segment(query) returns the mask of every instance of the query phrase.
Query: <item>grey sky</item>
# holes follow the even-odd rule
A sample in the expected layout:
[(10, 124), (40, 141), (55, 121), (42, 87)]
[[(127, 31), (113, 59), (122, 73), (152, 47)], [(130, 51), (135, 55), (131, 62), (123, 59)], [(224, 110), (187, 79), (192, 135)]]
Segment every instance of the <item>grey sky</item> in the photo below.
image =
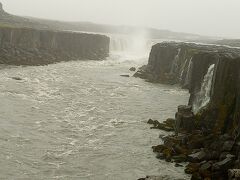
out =
[(153, 27), (161, 29), (168, 29), (174, 31), (195, 33), (205, 35), (220, 36), (240, 38), (240, 0), (0, 0), (4, 4), (4, 8), (9, 12), (17, 15), (21, 15), (38, 17), (70, 21), (89, 21), (98, 23), (124, 25), (133, 25)]

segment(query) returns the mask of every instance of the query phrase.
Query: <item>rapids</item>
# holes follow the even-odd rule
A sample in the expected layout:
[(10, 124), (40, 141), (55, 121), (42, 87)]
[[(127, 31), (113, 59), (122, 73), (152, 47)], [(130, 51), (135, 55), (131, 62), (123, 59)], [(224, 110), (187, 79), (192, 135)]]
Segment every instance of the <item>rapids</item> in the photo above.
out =
[[(152, 130), (146, 123), (149, 118), (157, 119), (161, 121), (174, 115), (177, 105), (187, 103), (188, 93), (177, 87), (147, 83), (140, 79), (121, 77), (120, 74), (128, 74), (132, 75), (128, 69), (133, 66), (139, 66), (147, 61), (146, 57), (135, 57), (122, 53), (112, 53), (107, 61), (76, 61), (53, 64), (47, 66), (27, 67), (5, 67), (0, 70), (0, 154), (0, 179), (58, 179), (123, 180), (121, 179), (132, 180), (149, 175), (161, 175), (167, 179), (189, 178), (184, 173), (182, 168), (177, 168), (172, 164), (156, 159), (150, 147), (160, 143), (159, 134), (167, 134), (158, 130)], [(18, 79), (12, 77), (20, 77)]]

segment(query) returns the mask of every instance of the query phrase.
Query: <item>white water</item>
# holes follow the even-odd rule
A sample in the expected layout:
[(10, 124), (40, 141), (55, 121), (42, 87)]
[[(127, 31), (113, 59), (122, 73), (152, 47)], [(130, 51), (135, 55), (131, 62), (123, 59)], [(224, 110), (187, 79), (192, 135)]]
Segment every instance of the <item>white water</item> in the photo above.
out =
[(215, 64), (211, 64), (213, 65), (210, 65), (206, 74), (204, 77), (201, 87), (200, 91), (197, 96), (193, 106), (194, 112), (198, 112), (201, 108), (205, 106), (209, 103), (211, 94), (211, 89), (212, 85), (213, 77), (214, 72)]
[(183, 75), (188, 61), (188, 59), (185, 59), (184, 65), (182, 67), (180, 75), (180, 79), (182, 82), (183, 79)]
[[(166, 179), (186, 179), (190, 177), (185, 175), (182, 168), (176, 168), (173, 164), (157, 160), (150, 146), (160, 144), (159, 134), (167, 134), (164, 132), (150, 129), (146, 122), (150, 117), (162, 121), (169, 117), (173, 117), (178, 104), (186, 104), (189, 93), (176, 87), (158, 84), (151, 84), (137, 78), (126, 78), (119, 75), (124, 74), (131, 74), (128, 69), (133, 66), (139, 66), (142, 62), (147, 63), (147, 58), (136, 59), (137, 53), (134, 57), (123, 51), (121, 55), (112, 53), (107, 61), (85, 61), (63, 62), (46, 66), (28, 67), (15, 67), (0, 69), (0, 167), (0, 179), (24, 179), (99, 180), (132, 180), (149, 175), (159, 175)], [(17, 81), (10, 77), (19, 77), (23, 80)]]
[(181, 47), (180, 49), (179, 47), (178, 52), (173, 61), (172, 64), (170, 72), (170, 74), (175, 74), (176, 73), (178, 69), (178, 65), (179, 57), (181, 51)]
[(124, 61), (128, 60), (132, 62), (133, 61), (140, 65), (146, 64), (151, 50), (151, 48), (154, 44), (164, 41), (160, 39), (149, 39), (146, 33), (147, 32), (139, 32), (133, 36), (127, 35), (108, 35), (111, 37), (110, 40), (110, 58), (114, 58), (118, 61)]
[(185, 86), (190, 84), (191, 79), (192, 69), (193, 64), (192, 61), (192, 56), (191, 59), (189, 61), (186, 75), (184, 81), (183, 85)]

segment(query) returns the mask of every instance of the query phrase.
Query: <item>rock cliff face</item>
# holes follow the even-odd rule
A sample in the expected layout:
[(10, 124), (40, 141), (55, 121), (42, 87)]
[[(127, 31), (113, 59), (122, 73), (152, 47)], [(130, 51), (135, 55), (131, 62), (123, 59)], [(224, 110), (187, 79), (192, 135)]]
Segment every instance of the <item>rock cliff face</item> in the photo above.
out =
[(240, 49), (229, 48), (221, 46), (202, 45), (183, 43), (175, 43), (171, 42), (169, 43), (161, 43), (153, 46), (150, 55), (148, 65), (141, 67), (134, 76), (136, 77), (140, 77), (152, 82), (157, 82), (171, 84), (179, 84), (184, 88), (188, 89), (190, 93), (189, 105), (192, 105), (195, 113), (199, 119), (200, 119), (204, 126), (207, 126), (216, 132), (226, 133), (224, 132), (238, 133), (236, 129), (240, 129), (239, 125), (240, 97), (239, 98), (240, 90)]
[(153, 146), (153, 151), (157, 154), (156, 158), (164, 159), (169, 162), (181, 163), (182, 162), (191, 162), (185, 167), (185, 172), (192, 175), (192, 179), (229, 179), (235, 179), (231, 177), (239, 178), (240, 166), (240, 71), (240, 53), (239, 49), (216, 46), (176, 43), (163, 43), (153, 46), (150, 56), (148, 65), (141, 68), (135, 75), (154, 82), (173, 83), (178, 83), (183, 87), (188, 89), (190, 93), (189, 106), (178, 106), (178, 111), (174, 119), (168, 119), (162, 123), (150, 119), (147, 123), (153, 124), (155, 128), (168, 131), (174, 129), (176, 135), (170, 135), (162, 138), (163, 144), (157, 146)]
[(23, 65), (40, 65), (58, 62), (60, 61), (79, 60), (99, 60), (103, 59), (107, 57), (109, 53), (109, 44), (110, 40), (108, 37), (101, 35), (79, 33), (59, 31), (39, 30), (27, 28), (0, 27), (0, 64)]

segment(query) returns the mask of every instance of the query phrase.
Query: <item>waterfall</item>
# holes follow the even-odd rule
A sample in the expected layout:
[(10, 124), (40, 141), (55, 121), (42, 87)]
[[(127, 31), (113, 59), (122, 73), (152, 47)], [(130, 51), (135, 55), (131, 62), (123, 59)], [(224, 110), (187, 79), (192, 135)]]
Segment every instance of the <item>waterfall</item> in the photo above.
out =
[(177, 72), (178, 66), (179, 57), (181, 50), (179, 47), (178, 52), (173, 61), (172, 64), (170, 72), (170, 74), (175, 74)]
[(129, 48), (130, 40), (124, 37), (111, 37), (110, 42), (110, 52), (123, 52), (128, 50)]
[(182, 82), (183, 78), (183, 77), (186, 66), (188, 60), (186, 58), (185, 61), (180, 74), (180, 79)]
[[(191, 80), (192, 68), (193, 65), (192, 60), (192, 56), (188, 63), (187, 71), (183, 82), (183, 86), (185, 86), (189, 85)], [(184, 78), (182, 77), (181, 77), (182, 79)]]
[(194, 112), (198, 112), (198, 110), (205, 106), (209, 103), (210, 99), (211, 91), (212, 84), (214, 71), (215, 65), (216, 64), (211, 64), (213, 65), (210, 65), (206, 74), (204, 77), (201, 87), (200, 92), (197, 94), (196, 99), (193, 105)]
[[(142, 61), (146, 62), (150, 52), (151, 48), (153, 44), (154, 43), (152, 39), (148, 39), (146, 36), (134, 35), (110, 35), (110, 53), (111, 59), (117, 59), (121, 61)], [(116, 58), (113, 57), (118, 57)]]

